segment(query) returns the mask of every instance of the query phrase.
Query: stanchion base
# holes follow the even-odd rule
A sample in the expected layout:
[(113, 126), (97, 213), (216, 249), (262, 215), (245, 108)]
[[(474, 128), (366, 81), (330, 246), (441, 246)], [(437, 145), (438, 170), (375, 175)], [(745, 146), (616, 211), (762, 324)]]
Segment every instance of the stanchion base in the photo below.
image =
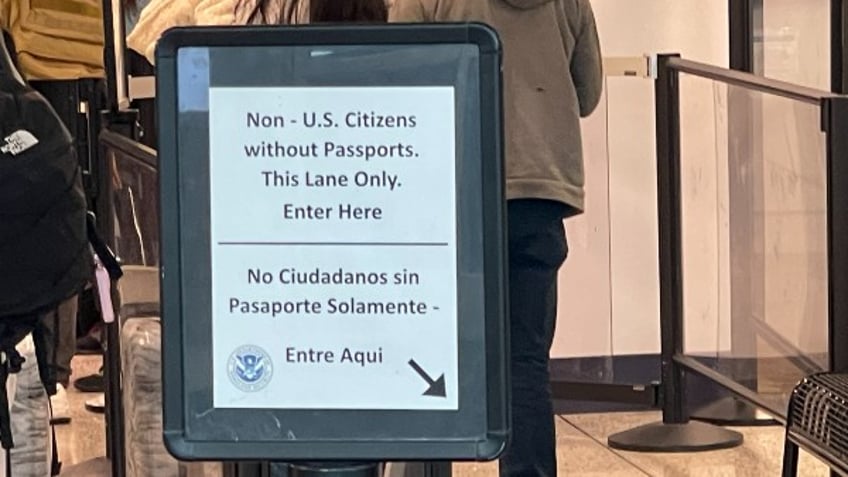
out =
[(734, 397), (727, 397), (702, 407), (697, 410), (691, 415), (691, 419), (694, 420), (722, 426), (752, 427), (757, 426), (776, 426), (781, 425), (776, 420), (760, 411), (755, 407), (746, 402)]
[(708, 424), (697, 422), (691, 422), (684, 424), (667, 424), (660, 422), (645, 425), (626, 431), (612, 435), (608, 439), (608, 444), (611, 448), (620, 450), (640, 452), (672, 453), (683, 452), (698, 452), (732, 448), (743, 444), (743, 437), (740, 433)]

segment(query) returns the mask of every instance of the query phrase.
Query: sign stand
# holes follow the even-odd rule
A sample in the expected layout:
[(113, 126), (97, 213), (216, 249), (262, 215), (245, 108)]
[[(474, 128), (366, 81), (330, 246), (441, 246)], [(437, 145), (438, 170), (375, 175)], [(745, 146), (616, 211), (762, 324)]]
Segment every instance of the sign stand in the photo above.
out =
[(183, 460), (291, 461), (290, 473), (300, 476), (378, 476), (383, 466), (343, 462), (493, 460), (504, 450), (508, 433), (508, 323), (506, 317), (505, 203), (503, 171), (500, 44), (494, 30), (479, 24), (308, 26), (174, 29), (162, 36), (157, 51), (157, 90), (160, 159), (164, 440), (171, 454)]
[(291, 466), (290, 477), (380, 477), (382, 474), (380, 464), (369, 463), (365, 464), (340, 464), (325, 463), (321, 464), (300, 464)]

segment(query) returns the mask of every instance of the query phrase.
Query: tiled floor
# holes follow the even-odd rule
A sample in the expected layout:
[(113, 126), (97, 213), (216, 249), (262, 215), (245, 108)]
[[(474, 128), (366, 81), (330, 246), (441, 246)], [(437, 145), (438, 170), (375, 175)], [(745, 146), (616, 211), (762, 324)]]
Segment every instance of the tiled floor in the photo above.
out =
[[(660, 414), (656, 412), (641, 413), (590, 414), (561, 416), (557, 419), (559, 476), (590, 477), (763, 477), (780, 475), (783, 435), (780, 427), (757, 427), (736, 429), (744, 434), (745, 442), (743, 446), (734, 449), (693, 454), (647, 454), (612, 450), (605, 444), (608, 435), (659, 420)], [(81, 394), (70, 388), (69, 397), (73, 413), (73, 424), (57, 427), (60, 454), (69, 475), (76, 477), (97, 477), (109, 475), (93, 469), (106, 467), (102, 465), (82, 468), (73, 465), (105, 455), (103, 416), (85, 411), (84, 402), (93, 396)], [(458, 477), (496, 476), (497, 464), (483, 464), (456, 464), (454, 475)], [(827, 469), (814, 459), (804, 454), (799, 473), (801, 477), (829, 477)], [(96, 371), (99, 366), (97, 358), (77, 357), (74, 364), (76, 378)]]
[[(64, 466), (68, 466), (105, 454), (105, 427), (103, 415), (90, 412), (85, 409), (85, 401), (97, 395), (79, 393), (71, 385), (67, 392), (72, 414), (72, 422), (68, 425), (55, 426), (58, 443), (59, 454)], [(72, 380), (92, 374), (98, 371), (101, 361), (99, 357), (87, 357), (79, 356), (74, 359)]]
[[(661, 415), (657, 412), (595, 415), (564, 416), (563, 419), (586, 434), (587, 438), (592, 440), (612, 454), (619, 456), (646, 475), (660, 477), (743, 477), (780, 476), (783, 442), (783, 430), (779, 427), (761, 427), (735, 428), (744, 435), (744, 445), (733, 449), (693, 454), (651, 454), (608, 450), (605, 445), (607, 436), (644, 424), (661, 420)], [(803, 455), (799, 471), (800, 477), (828, 477), (827, 468), (811, 457)], [(629, 475), (642, 475), (637, 472)]]

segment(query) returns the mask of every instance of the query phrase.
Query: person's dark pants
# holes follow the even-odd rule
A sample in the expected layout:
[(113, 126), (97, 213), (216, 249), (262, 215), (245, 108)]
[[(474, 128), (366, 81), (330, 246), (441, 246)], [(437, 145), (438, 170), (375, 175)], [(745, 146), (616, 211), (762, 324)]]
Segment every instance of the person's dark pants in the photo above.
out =
[(71, 375), (71, 362), (76, 350), (76, 322), (78, 306), (78, 296), (74, 297), (60, 304), (58, 308), (54, 311), (58, 316), (57, 344), (55, 353), (56, 363), (56, 382), (67, 388), (69, 384)]
[(555, 429), (549, 378), (549, 353), (553, 341), (557, 308), (557, 283), (558, 271), (564, 262), (568, 252), (563, 219), (569, 209), (564, 204), (541, 200), (515, 200), (508, 203), (509, 292), (511, 331), (512, 423), (512, 435), (510, 443), (500, 461), (500, 476), (519, 477), (555, 477), (557, 473)]
[(18, 343), (31, 330), (35, 343), (40, 375), (41, 379), (50, 395), (55, 394), (55, 384), (61, 384), (67, 388), (71, 374), (71, 361), (75, 353), (76, 337), (76, 316), (78, 305), (77, 296), (73, 296), (49, 311), (23, 318), (31, 323), (28, 327), (19, 327), (19, 329), (26, 330), (23, 336), (17, 336), (6, 340), (11, 343)]

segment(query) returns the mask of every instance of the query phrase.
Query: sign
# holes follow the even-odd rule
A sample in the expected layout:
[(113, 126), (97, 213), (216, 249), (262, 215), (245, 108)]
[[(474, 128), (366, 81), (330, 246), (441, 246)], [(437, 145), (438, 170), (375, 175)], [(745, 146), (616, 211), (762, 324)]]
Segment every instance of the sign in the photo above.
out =
[(455, 101), (453, 87), (350, 87), (230, 88), (211, 88), (209, 97), (212, 240), (213, 329), (215, 408), (376, 409), (458, 409), (455, 135)]
[(160, 170), (164, 441), (172, 454), (182, 460), (369, 461), (490, 460), (504, 449), (509, 431), (505, 209), (500, 91), (500, 46), (494, 31), (482, 25), (414, 25), (182, 28), (167, 32), (158, 44), (156, 65)]

